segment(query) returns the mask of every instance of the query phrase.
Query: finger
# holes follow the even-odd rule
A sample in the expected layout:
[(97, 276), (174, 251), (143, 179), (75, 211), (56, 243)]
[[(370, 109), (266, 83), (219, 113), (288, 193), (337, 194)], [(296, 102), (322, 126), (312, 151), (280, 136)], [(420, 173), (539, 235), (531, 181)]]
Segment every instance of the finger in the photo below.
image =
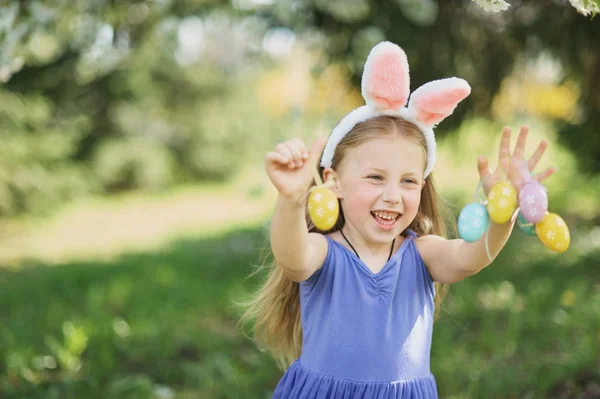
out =
[(523, 125), (520, 130), (520, 131), (515, 148), (513, 155), (516, 159), (523, 159), (524, 157), (524, 152), (527, 139), (529, 128), (527, 125)]
[(533, 155), (529, 158), (528, 163), (528, 168), (530, 172), (533, 171), (541, 158), (545, 151), (548, 146), (548, 141), (546, 140), (542, 140), (538, 146), (536, 150)]
[(500, 146), (498, 164), (502, 166), (506, 171), (504, 164), (509, 165), (504, 161), (510, 158), (510, 141), (511, 131), (510, 127), (506, 126), (503, 129)]
[(286, 147), (289, 149), (292, 155), (292, 160), (291, 164), (295, 167), (301, 166), (302, 162), (302, 152), (301, 148), (295, 140), (290, 140), (285, 142)]
[(487, 158), (483, 155), (479, 155), (477, 161), (478, 170), (480, 177), (481, 180), (483, 180), (489, 176), (491, 174), (489, 170)]
[(287, 164), (291, 169), (294, 165), (293, 161), (293, 157), (292, 153), (289, 148), (284, 144), (286, 143), (279, 143), (274, 150), (288, 160)]
[(294, 139), (295, 144), (300, 148), (301, 156), (301, 161), (305, 161), (309, 156), (309, 151), (305, 144), (300, 138), (295, 138), (297, 139)]
[(267, 163), (274, 164), (274, 163), (286, 165), (289, 161), (289, 159), (285, 157), (281, 154), (273, 151), (268, 153), (266, 159), (267, 159)]
[(536, 175), (532, 178), (539, 182), (541, 182), (545, 180), (551, 176), (556, 172), (556, 168), (555, 167), (552, 167), (548, 168), (544, 171)]

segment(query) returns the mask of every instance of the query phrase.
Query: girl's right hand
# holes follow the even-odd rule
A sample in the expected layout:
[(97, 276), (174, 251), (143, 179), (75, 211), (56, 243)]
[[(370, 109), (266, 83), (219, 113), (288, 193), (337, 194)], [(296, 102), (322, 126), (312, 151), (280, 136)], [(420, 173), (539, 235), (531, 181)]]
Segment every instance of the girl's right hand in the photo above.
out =
[(319, 139), (314, 142), (309, 151), (305, 146), (301, 139), (297, 138), (278, 144), (273, 151), (269, 152), (266, 157), (266, 168), (268, 176), (280, 194), (291, 200), (301, 202), (305, 200), (307, 192), (314, 178), (314, 172), (318, 166), (322, 151), (327, 141), (326, 139)]

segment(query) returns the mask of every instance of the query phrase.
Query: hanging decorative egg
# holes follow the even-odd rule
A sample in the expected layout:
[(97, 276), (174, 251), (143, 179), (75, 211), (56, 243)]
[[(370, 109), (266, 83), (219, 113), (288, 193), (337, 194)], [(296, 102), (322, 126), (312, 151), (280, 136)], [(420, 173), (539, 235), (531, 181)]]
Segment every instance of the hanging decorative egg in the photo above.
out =
[(458, 231), (461, 238), (468, 242), (474, 242), (480, 239), (487, 229), (488, 227), (488, 216), (486, 208), (483, 204), (477, 203), (472, 203), (465, 206), (460, 213), (458, 220)]
[(547, 213), (540, 222), (536, 224), (536, 232), (539, 239), (550, 249), (559, 252), (563, 252), (568, 249), (570, 242), (570, 233), (568, 227), (564, 221), (559, 215), (552, 213)]
[(521, 212), (519, 212), (517, 222), (517, 224), (521, 230), (522, 231), (527, 235), (532, 236), (536, 236), (536, 228), (535, 224), (531, 223), (525, 219), (525, 218)]
[(487, 210), (491, 219), (496, 223), (501, 224), (508, 222), (513, 214), (517, 207), (517, 190), (508, 182), (499, 182), (489, 191), (488, 198)]
[(520, 211), (528, 222), (535, 224), (541, 221), (547, 212), (548, 208), (548, 197), (545, 188), (537, 181), (534, 180), (527, 183), (519, 192), (519, 203)]
[(339, 205), (338, 200), (334, 192), (330, 189), (326, 187), (316, 187), (311, 193), (307, 202), (309, 216), (316, 227), (322, 231), (327, 231), (334, 227), (339, 215)]

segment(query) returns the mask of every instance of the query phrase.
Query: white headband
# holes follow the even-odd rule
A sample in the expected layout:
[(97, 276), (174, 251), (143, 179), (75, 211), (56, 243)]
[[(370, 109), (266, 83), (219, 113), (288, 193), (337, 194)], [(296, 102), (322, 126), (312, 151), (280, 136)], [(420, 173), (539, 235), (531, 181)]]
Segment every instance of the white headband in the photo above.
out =
[(471, 88), (465, 80), (456, 77), (432, 81), (425, 84), (413, 92), (406, 107), (410, 92), (409, 66), (405, 52), (396, 44), (389, 42), (381, 42), (372, 49), (365, 64), (361, 83), (362, 95), (367, 104), (348, 113), (333, 130), (325, 147), (321, 161), (321, 167), (330, 167), (336, 147), (346, 134), (358, 124), (376, 116), (385, 115), (401, 117), (417, 126), (425, 137), (427, 145), (427, 163), (424, 174), (424, 179), (430, 174), (435, 163), (436, 153), (436, 144), (433, 129), (440, 121), (451, 115), (458, 103), (470, 94)]

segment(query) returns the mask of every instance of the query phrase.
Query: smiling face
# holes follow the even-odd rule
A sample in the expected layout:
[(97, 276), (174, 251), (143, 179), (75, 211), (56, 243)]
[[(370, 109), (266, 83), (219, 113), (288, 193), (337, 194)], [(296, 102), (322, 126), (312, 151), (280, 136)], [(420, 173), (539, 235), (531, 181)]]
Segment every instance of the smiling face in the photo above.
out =
[(334, 190), (340, 199), (345, 221), (344, 231), (349, 231), (356, 237), (358, 233), (364, 241), (373, 244), (387, 244), (407, 228), (417, 215), (424, 181), (423, 176), (426, 163), (426, 154), (423, 146), (395, 131), (389, 133), (381, 133), (373, 135), (365, 141), (348, 149), (334, 172), (328, 169), (326, 176), (333, 175), (337, 178)]

